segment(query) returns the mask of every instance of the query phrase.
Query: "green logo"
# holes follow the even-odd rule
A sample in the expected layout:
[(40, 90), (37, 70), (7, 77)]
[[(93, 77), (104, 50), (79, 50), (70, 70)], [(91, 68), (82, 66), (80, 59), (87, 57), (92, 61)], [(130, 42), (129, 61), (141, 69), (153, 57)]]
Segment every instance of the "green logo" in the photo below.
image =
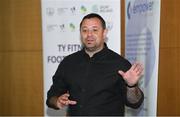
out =
[(70, 23), (69, 26), (71, 31), (75, 31), (75, 25), (72, 23)]
[(80, 12), (84, 14), (88, 11), (87, 10), (85, 6), (81, 6)]
[(97, 13), (98, 11), (99, 13), (99, 9), (97, 5), (93, 5), (92, 7), (92, 11)]

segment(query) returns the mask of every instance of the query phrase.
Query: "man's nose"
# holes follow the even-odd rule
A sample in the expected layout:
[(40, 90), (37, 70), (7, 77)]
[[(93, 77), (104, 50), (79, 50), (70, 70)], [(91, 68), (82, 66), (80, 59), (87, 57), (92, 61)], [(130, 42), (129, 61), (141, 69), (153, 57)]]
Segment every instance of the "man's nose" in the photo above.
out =
[(88, 36), (90, 36), (94, 33), (93, 32), (92, 30), (88, 30)]

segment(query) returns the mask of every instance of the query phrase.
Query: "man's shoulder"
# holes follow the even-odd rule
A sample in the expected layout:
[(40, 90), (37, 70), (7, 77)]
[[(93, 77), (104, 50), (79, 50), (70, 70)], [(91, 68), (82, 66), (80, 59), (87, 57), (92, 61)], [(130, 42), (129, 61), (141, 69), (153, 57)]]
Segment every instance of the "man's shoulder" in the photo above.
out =
[(64, 59), (64, 60), (68, 60), (79, 59), (82, 55), (82, 50), (75, 52), (66, 56)]
[(129, 61), (124, 57), (122, 56), (118, 53), (117, 53), (114, 51), (110, 49), (108, 49), (108, 58), (111, 60), (113, 60), (120, 64), (127, 64), (125, 65), (130, 66), (131, 65)]
[(109, 55), (112, 59), (112, 57), (118, 59), (126, 59), (118, 53), (110, 49), (108, 49), (108, 57)]

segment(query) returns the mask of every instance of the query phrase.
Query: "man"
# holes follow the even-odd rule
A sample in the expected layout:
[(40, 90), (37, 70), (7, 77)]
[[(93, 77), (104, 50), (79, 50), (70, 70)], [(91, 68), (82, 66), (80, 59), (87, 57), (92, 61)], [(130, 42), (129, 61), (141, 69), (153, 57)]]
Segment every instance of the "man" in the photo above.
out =
[(117, 115), (124, 116), (124, 109), (125, 105), (134, 108), (138, 108), (143, 101), (144, 97), (143, 93), (138, 87), (138, 81), (140, 78), (143, 70), (141, 65), (137, 63), (131, 66), (131, 64), (125, 59), (119, 55), (108, 48), (105, 42), (107, 31), (105, 22), (103, 18), (97, 14), (92, 13), (85, 16), (82, 20), (80, 24), (80, 28), (81, 40), (84, 47), (82, 50), (68, 56), (61, 62), (53, 78), (53, 84), (48, 92), (47, 99), (47, 105), (52, 108), (56, 109), (60, 109), (64, 107), (64, 106), (68, 106), (68, 115)]

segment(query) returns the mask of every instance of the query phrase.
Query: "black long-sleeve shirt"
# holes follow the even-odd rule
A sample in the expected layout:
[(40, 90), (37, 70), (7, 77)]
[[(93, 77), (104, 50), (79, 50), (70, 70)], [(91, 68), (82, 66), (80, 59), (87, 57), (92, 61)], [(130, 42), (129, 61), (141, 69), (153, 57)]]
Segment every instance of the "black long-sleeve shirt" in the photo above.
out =
[(104, 49), (97, 53), (93, 57), (89, 57), (86, 53), (84, 49), (68, 56), (64, 58), (64, 59), (60, 64), (53, 78), (53, 84), (48, 92), (47, 97), (47, 105), (50, 107), (54, 107), (49, 104), (49, 99), (54, 96), (60, 96), (68, 91), (70, 94), (70, 100), (78, 101), (76, 105), (69, 105), (68, 111), (68, 115), (124, 115), (124, 109), (125, 105), (136, 108), (141, 104), (143, 100), (143, 96), (136, 104), (132, 104), (128, 101), (126, 97), (127, 92), (126, 84), (122, 77), (118, 74), (118, 70), (127, 71), (132, 65), (125, 59), (116, 53), (112, 51), (105, 46)]

